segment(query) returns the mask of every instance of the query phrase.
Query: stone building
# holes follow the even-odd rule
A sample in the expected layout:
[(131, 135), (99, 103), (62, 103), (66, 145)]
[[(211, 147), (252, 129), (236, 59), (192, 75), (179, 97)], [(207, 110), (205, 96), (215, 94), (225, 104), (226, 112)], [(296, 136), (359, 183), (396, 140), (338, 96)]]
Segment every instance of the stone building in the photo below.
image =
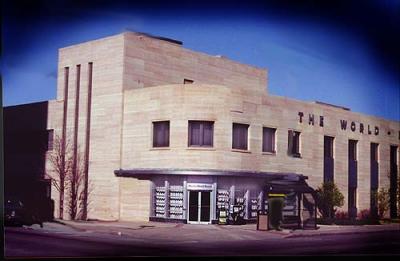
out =
[[(221, 56), (212, 56), (185, 49), (179, 41), (139, 33), (128, 32), (59, 49), (57, 98), (48, 102), (47, 128), (53, 134), (71, 141), (84, 156), (88, 207), (86, 213), (88, 219), (115, 220), (166, 220), (200, 223), (209, 223), (217, 221), (221, 208), (236, 204), (243, 204), (245, 220), (254, 220), (256, 211), (267, 207), (265, 201), (268, 196), (268, 185), (275, 180), (306, 180), (309, 186), (316, 188), (324, 181), (333, 180), (345, 197), (345, 205), (341, 208), (352, 216), (375, 205), (371, 192), (383, 186), (395, 192), (399, 158), (400, 123), (353, 112), (349, 109), (320, 102), (305, 102), (268, 94), (268, 70), (238, 63)], [(51, 193), (55, 203), (55, 216), (58, 216), (58, 192), (54, 187)], [(391, 216), (397, 216), (395, 194), (391, 194)]]

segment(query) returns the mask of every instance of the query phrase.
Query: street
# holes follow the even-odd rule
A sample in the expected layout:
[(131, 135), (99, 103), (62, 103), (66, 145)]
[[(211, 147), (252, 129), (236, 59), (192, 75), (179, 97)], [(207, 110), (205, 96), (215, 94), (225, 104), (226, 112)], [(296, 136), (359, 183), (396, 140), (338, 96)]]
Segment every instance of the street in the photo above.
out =
[(284, 234), (235, 228), (226, 228), (219, 226), (186, 225), (173, 227), (157, 228), (145, 227), (141, 229), (134, 230), (128, 235), (109, 234), (92, 231), (54, 230), (5, 227), (5, 257), (91, 257), (154, 256), (237, 256), (244, 255), (255, 256), (278, 255), (400, 255), (400, 231), (383, 231), (364, 233), (353, 233), (311, 236), (291, 237)]

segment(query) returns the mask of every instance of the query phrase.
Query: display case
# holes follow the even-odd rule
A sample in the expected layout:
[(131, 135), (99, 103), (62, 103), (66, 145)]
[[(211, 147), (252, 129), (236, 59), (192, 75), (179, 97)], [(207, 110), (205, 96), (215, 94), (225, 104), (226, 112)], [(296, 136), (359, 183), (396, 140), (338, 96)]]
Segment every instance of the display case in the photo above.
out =
[(158, 217), (165, 217), (166, 213), (166, 188), (164, 187), (156, 187), (155, 192), (155, 216)]
[(227, 190), (219, 189), (217, 192), (217, 212), (218, 220), (219, 224), (226, 224), (227, 222), (229, 206), (229, 191)]
[(257, 212), (259, 208), (258, 200), (257, 198), (253, 198), (251, 199), (250, 200), (250, 207), (249, 205), (250, 209), (249, 216), (250, 219), (254, 219), (257, 218)]
[(180, 219), (184, 218), (183, 217), (183, 199), (184, 195), (183, 186), (170, 186), (169, 189), (169, 218)]

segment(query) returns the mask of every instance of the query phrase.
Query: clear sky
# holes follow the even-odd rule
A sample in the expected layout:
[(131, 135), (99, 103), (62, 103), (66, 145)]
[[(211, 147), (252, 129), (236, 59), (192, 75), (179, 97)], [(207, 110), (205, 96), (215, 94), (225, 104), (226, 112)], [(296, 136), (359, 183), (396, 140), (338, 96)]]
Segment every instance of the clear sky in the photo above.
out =
[[(357, 9), (352, 6), (343, 6), (335, 12), (327, 7), (310, 8), (306, 6), (294, 6), (285, 0), (285, 5), (277, 5), (275, 0), (270, 4), (254, 5), (250, 7), (241, 5), (230, 8), (222, 6), (208, 7), (187, 4), (182, 7), (159, 5), (136, 5), (124, 3), (113, 5), (109, 2), (100, 1), (104, 5), (98, 6), (65, 4), (62, 0), (58, 6), (50, 5), (51, 1), (46, 1), (41, 5), (30, 6), (23, 4), (7, 6), (3, 10), (3, 45), (2, 62), (3, 102), (4, 106), (54, 99), (56, 95), (57, 60), (58, 48), (119, 33), (127, 30), (144, 32), (183, 41), (183, 47), (213, 55), (219, 54), (240, 62), (268, 69), (269, 73), (268, 85), (270, 94), (308, 101), (320, 101), (348, 107), (353, 111), (399, 121), (400, 117), (400, 83), (398, 53), (394, 47), (399, 41), (389, 35), (398, 29), (398, 12), (394, 12), (392, 8), (400, 8), (400, 1), (381, 1), (385, 4), (370, 5), (367, 10)], [(365, 22), (372, 10), (381, 16), (372, 16)]]

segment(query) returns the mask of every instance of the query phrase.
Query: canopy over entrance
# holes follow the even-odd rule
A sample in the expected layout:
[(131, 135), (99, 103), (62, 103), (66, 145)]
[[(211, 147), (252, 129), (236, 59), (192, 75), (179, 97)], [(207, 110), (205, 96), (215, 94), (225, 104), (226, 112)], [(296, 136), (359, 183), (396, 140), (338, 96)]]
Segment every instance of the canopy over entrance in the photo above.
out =
[(270, 194), (277, 193), (285, 195), (285, 201), (286, 205), (283, 212), (283, 226), (293, 225), (297, 228), (316, 228), (316, 215), (315, 192), (306, 182), (307, 177), (301, 174), (293, 173), (265, 172), (229, 170), (201, 169), (143, 169), (137, 168), (135, 169), (121, 169), (113, 171), (117, 177), (131, 177), (143, 180), (155, 180), (161, 176), (189, 177), (191, 176), (204, 177), (211, 176), (218, 177), (247, 178), (254, 179), (256, 183), (261, 185), (263, 191), (266, 197)]

